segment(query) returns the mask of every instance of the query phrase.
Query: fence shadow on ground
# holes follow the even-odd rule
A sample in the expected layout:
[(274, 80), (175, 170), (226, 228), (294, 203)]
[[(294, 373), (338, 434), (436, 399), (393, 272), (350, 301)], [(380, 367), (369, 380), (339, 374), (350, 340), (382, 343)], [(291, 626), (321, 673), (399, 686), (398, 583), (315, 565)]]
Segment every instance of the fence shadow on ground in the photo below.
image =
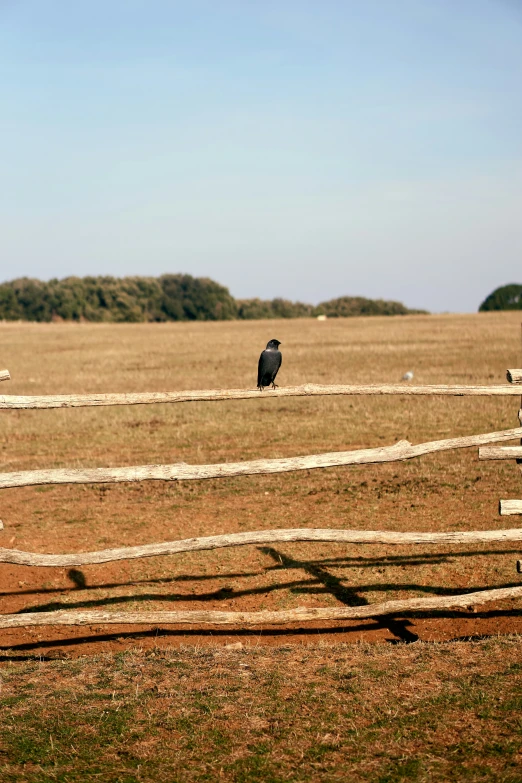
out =
[[(348, 609), (302, 607), (281, 612), (225, 613), (219, 621), (216, 612), (200, 611), (199, 615), (182, 611), (161, 616), (161, 623), (193, 623), (196, 615), (200, 624), (228, 623), (233, 627), (239, 621), (249, 627), (253, 624), (305, 622), (314, 616), (334, 620), (383, 615), (376, 623), (378, 628), (386, 628), (404, 641), (415, 641), (418, 637), (407, 629), (409, 622), (395, 617), (413, 610), (417, 616), (435, 616), (440, 609), (446, 617), (456, 614), (450, 607), (466, 607), (468, 599), (476, 604), (522, 595), (522, 587), (516, 582), (492, 589), (488, 586), (457, 588), (392, 582), (368, 585), (346, 585), (346, 580), (329, 572), (328, 568), (422, 565), (447, 563), (461, 557), (506, 553), (513, 554), (513, 549), (406, 555), (390, 555), (372, 558), (347, 556), (319, 559), (296, 559), (280, 551), (271, 542), (311, 541), (369, 543), (419, 544), (427, 541), (451, 544), (482, 541), (522, 541), (522, 529), (435, 533), (401, 533), (389, 531), (305, 530), (255, 531), (130, 548), (116, 554), (111, 550), (73, 555), (45, 555), (1, 549), (0, 562), (29, 566), (58, 566), (97, 563), (148, 556), (154, 548), (155, 556), (264, 542), (258, 549), (274, 561), (274, 568), (257, 572), (256, 577), (275, 569), (302, 570), (308, 578), (235, 590), (224, 588), (199, 594), (153, 593), (79, 600), (72, 605), (69, 601), (56, 601), (25, 608), (14, 615), (0, 615), (0, 628), (12, 628), (30, 625), (71, 623), (70, 610), (150, 602), (213, 602), (231, 598), (263, 595), (283, 590), (301, 594), (328, 595)], [(340, 466), (402, 461), (437, 452), (508, 441), (522, 437), (522, 427), (413, 445), (407, 441), (400, 441), (392, 446), (278, 459), (204, 465), (145, 465), (121, 468), (64, 469), (0, 473), (0, 488), (31, 486), (46, 484), (108, 483), (156, 480), (201, 480), (224, 477), (266, 474)], [(73, 395), (0, 398), (0, 408), (32, 409), (239, 399), (260, 399), (254, 390), (205, 390), (201, 391), (124, 395)], [(284, 396), (349, 395), (389, 395), (518, 396), (521, 390), (513, 386), (412, 386), (395, 384), (376, 386), (307, 386), (279, 389), (265, 395), (265, 399)], [(126, 616), (74, 615), (73, 624), (150, 624), (151, 613), (131, 614)], [(372, 607), (363, 594), (370, 592), (389, 592), (398, 590), (429, 594), (432, 598), (392, 601)], [(514, 459), (522, 456), (522, 447), (481, 448), (480, 459)], [(220, 573), (209, 576), (133, 581), (110, 586), (119, 587), (202, 579), (223, 579), (231, 576)], [(74, 567), (68, 574), (77, 586), (69, 590), (98, 589), (107, 585), (88, 585), (83, 572)], [(502, 514), (522, 513), (522, 501), (500, 501)], [(36, 617), (39, 613), (65, 609), (68, 617)], [(522, 371), (509, 370), (507, 379), (514, 383), (522, 382)], [(2, 595), (45, 595), (51, 591), (43, 589)], [(190, 629), (179, 632), (186, 636), (207, 633)], [(281, 633), (295, 634), (297, 629), (281, 629)], [(7, 371), (2, 371), (0, 380), (9, 378)], [(222, 630), (220, 634), (229, 635), (231, 630)], [(253, 576), (245, 572), (234, 576)]]

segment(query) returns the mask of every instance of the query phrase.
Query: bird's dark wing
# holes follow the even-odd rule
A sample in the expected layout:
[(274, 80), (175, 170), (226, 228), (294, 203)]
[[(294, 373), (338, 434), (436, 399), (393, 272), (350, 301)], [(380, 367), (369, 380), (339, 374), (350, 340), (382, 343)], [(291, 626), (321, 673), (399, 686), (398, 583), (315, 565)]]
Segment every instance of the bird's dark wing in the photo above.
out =
[(280, 367), (281, 367), (282, 361), (282, 355), (280, 351), (277, 351), (277, 357), (278, 359), (277, 364), (277, 368), (273, 376), (273, 380), (274, 380)]
[(260, 356), (258, 367), (258, 387), (265, 386), (269, 386), (274, 380), (281, 365), (282, 359), (281, 351), (274, 351), (264, 350)]
[[(267, 352), (266, 350), (261, 353), (258, 364), (258, 371), (257, 386), (260, 387), (264, 384), (262, 382), (266, 371), (267, 362), (266, 357)], [(268, 385), (267, 383), (263, 385)]]

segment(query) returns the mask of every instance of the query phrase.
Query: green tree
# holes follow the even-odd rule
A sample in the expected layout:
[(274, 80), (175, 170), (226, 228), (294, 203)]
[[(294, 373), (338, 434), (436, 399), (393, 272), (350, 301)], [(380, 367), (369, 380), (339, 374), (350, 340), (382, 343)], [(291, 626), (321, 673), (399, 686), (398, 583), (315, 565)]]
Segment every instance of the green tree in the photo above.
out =
[(482, 303), (479, 308), (479, 312), (505, 310), (517, 310), (522, 309), (522, 284), (517, 284), (513, 283), (495, 289)]
[(324, 314), (330, 317), (347, 317), (377, 315), (403, 315), (415, 313), (424, 313), (427, 311), (417, 310), (411, 310), (405, 307), (402, 303), (394, 301), (378, 300), (374, 300), (361, 297), (354, 297), (346, 296), (324, 302), (316, 307), (313, 314)]
[(194, 278), (189, 275), (178, 274), (176, 275), (164, 275), (158, 279), (163, 292), (161, 308), (169, 320), (230, 320), (237, 317), (237, 304), (227, 288), (207, 278)]
[(311, 317), (314, 307), (311, 305), (278, 298), (271, 300), (262, 300), (257, 299), (237, 300), (238, 310), (237, 317), (244, 320), (261, 319), (284, 318)]
[(208, 278), (197, 278), (184, 274), (167, 274), (158, 278), (137, 276), (120, 278), (105, 276), (70, 277), (43, 282), (38, 280), (23, 278), (0, 284), (0, 319), (11, 320), (48, 321), (55, 320), (104, 322), (205, 321), (244, 319), (301, 318), (325, 314), (331, 317), (346, 317), (358, 315), (395, 315), (422, 311), (408, 310), (402, 303), (367, 299), (360, 297), (343, 297), (325, 302), (315, 308), (309, 304), (277, 298), (270, 300), (251, 299), (235, 301), (227, 288)]
[[(49, 303), (47, 285), (38, 280), (27, 278), (20, 278), (4, 285), (10, 286), (17, 303), (17, 310), (20, 314), (14, 317), (30, 321), (50, 321), (52, 314), (51, 308)], [(6, 314), (1, 317), (14, 319)], [(12, 295), (6, 297), (12, 301)]]

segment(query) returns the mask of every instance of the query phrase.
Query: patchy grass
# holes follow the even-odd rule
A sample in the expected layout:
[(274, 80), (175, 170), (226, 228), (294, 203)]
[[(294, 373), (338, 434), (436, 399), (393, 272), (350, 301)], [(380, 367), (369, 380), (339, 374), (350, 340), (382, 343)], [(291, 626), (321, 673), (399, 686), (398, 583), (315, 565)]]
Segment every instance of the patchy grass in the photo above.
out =
[(522, 738), (522, 667), (520, 663), (520, 637), (474, 642), (402, 645), (387, 647), (366, 644), (279, 648), (140, 650), (75, 660), (12, 662), (2, 668), (3, 686), (0, 703), (0, 776), (3, 781), (214, 781), (279, 781), (354, 780), (393, 783), (408, 781), (520, 781)]
[[(519, 600), (475, 612), (450, 612), (318, 628), (264, 630), (261, 635), (181, 629), (41, 628), (0, 632), (0, 780), (13, 781), (331, 781), (520, 781), (521, 681), (520, 637), (505, 635), (522, 629)], [(254, 386), (258, 353), (272, 336), (281, 340), (284, 358), (279, 383), (396, 382), (411, 368), (418, 383), (502, 383), (506, 368), (520, 366), (519, 313), (244, 323), (135, 325), (0, 324), (2, 358), (14, 380), (1, 386), (2, 394), (45, 394)], [(520, 472), (512, 463), (478, 463), (475, 449), (391, 464), (202, 482), (40, 487), (2, 491), (0, 545), (35, 551), (62, 552), (139, 544), (192, 536), (296, 526), (402, 530), (468, 530), (509, 526), (496, 515), (499, 497), (520, 497)], [(0, 438), (3, 470), (179, 462), (199, 463), (285, 456), (388, 444), (405, 437), (414, 442), (516, 427), (519, 399), (356, 398), (266, 399), (250, 401), (119, 408), (2, 412)], [(75, 571), (0, 566), (2, 613), (69, 608), (169, 609), (173, 608), (288, 609), (296, 606), (357, 605), (392, 598), (437, 595), (520, 583), (514, 568), (518, 546), (404, 547), (315, 545), (302, 543), (268, 548), (249, 547), (87, 567)], [(430, 644), (428, 640), (476, 637), (483, 633), (491, 639)], [(205, 642), (205, 648), (182, 646), (194, 638)]]
[[(21, 394), (254, 386), (258, 353), (272, 334), (282, 340), (281, 384), (398, 381), (406, 369), (413, 369), (418, 383), (497, 383), (505, 380), (505, 368), (519, 364), (519, 315), (513, 312), (462, 316), (427, 316), (234, 323), (85, 325), (63, 324), (0, 324), (3, 364), (11, 370), (13, 380), (2, 384), (2, 393)], [(521, 473), (509, 462), (478, 463), (475, 449), (424, 457), (399, 464), (359, 466), (276, 475), (188, 482), (14, 488), (2, 491), (2, 545), (33, 551), (60, 552), (142, 544), (200, 535), (297, 526), (430, 531), (506, 527), (497, 514), (499, 496), (518, 497)], [(406, 437), (415, 442), (516, 426), (519, 398), (373, 398), (369, 397), (270, 399), (260, 393), (258, 400), (249, 401), (38, 411), (2, 411), (0, 441), (3, 471), (65, 466), (99, 466), (179, 462), (200, 463), (283, 456), (387, 444)], [(227, 608), (249, 611), (344, 603), (348, 605), (514, 584), (518, 546), (462, 547), (385, 547), (298, 544), (264, 548), (251, 547), (86, 567), (74, 580), (62, 569), (29, 569), (0, 566), (1, 611), (118, 607), (150, 609)], [(0, 647), (22, 643), (21, 635), (0, 634)], [(41, 631), (22, 635), (36, 640), (46, 637)]]

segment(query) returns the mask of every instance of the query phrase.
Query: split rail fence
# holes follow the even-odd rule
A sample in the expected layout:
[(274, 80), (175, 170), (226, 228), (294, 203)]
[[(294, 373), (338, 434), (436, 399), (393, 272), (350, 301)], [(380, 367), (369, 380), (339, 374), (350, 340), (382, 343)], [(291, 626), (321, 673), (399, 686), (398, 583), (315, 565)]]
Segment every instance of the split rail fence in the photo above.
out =
[[(265, 474), (349, 465), (402, 461), (430, 453), (462, 448), (479, 447), (479, 460), (513, 459), (522, 462), (522, 446), (488, 446), (522, 437), (522, 410), (519, 410), (519, 426), (511, 429), (413, 445), (405, 439), (391, 446), (289, 458), (203, 465), (150, 465), (115, 468), (34, 470), (0, 474), (0, 488), (71, 483), (110, 483), (152, 480), (197, 480), (244, 475)], [(347, 620), (471, 606), (522, 596), (522, 586), (498, 588), (451, 596), (397, 600), (357, 607), (300, 608), (284, 611), (237, 612), (200, 610), (127, 612), (70, 610), (13, 614), (0, 614), (0, 629), (41, 625), (75, 625), (124, 624), (160, 626), (174, 624), (246, 626), (284, 624), (316, 620)], [(148, 545), (69, 554), (39, 554), (0, 547), (0, 562), (24, 566), (67, 567), (230, 547), (302, 541), (347, 544), (385, 544), (389, 545), (494, 543), (522, 541), (522, 528), (477, 531), (422, 533), (299, 528), (247, 532), (204, 537)], [(39, 396), (0, 396), (0, 410), (11, 410), (232, 400), (259, 399), (259, 391), (239, 389), (152, 393)], [(307, 385), (264, 391), (264, 398), (295, 396), (364, 395), (522, 396), (522, 368), (507, 371), (508, 385), (484, 386), (339, 385), (335, 386)], [(499, 511), (501, 515), (522, 514), (522, 500), (500, 500)], [(9, 371), (0, 369), (0, 381), (9, 380)], [(522, 570), (521, 561), (517, 561), (517, 569)]]

